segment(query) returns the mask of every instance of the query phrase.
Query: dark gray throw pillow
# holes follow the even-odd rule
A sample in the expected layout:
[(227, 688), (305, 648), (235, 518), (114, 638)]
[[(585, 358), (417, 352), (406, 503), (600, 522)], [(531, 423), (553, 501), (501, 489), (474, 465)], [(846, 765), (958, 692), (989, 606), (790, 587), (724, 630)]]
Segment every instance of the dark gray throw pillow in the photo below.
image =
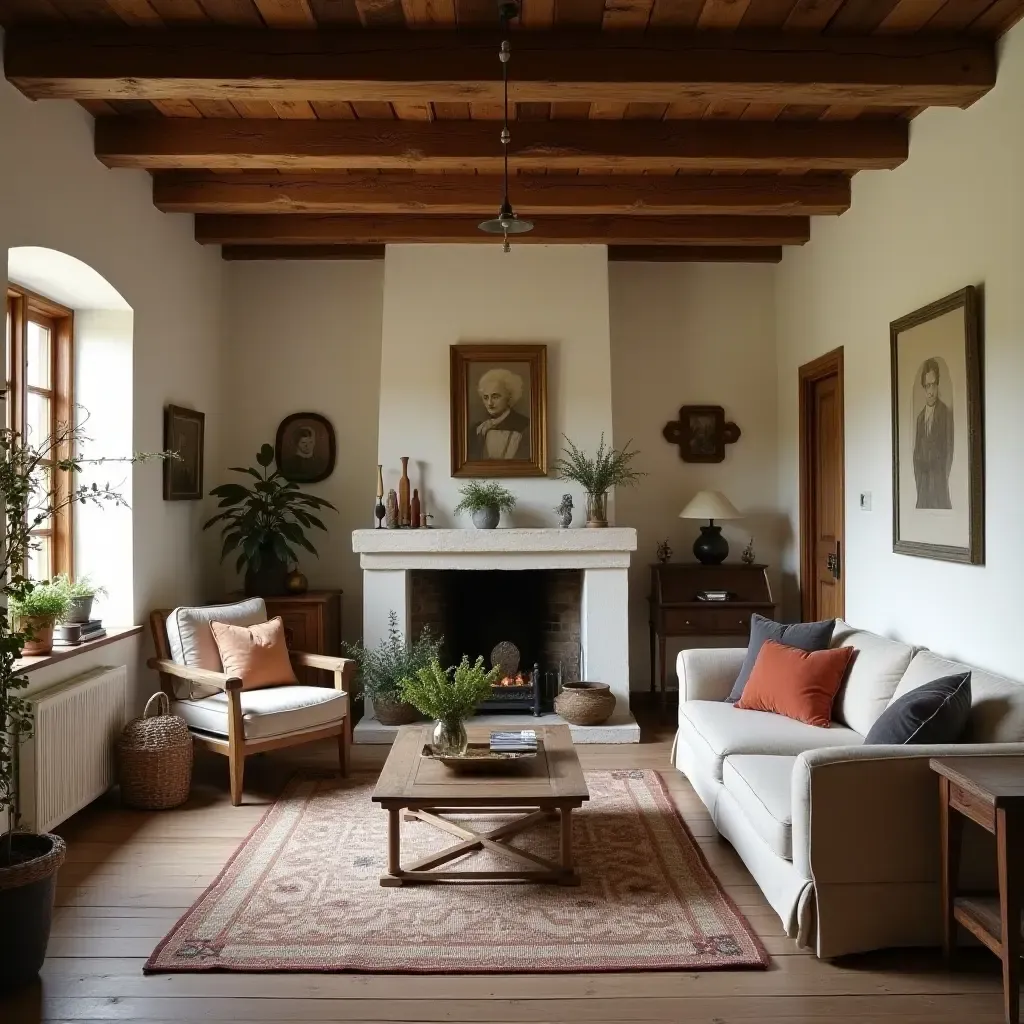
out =
[(783, 624), (754, 613), (751, 619), (750, 638), (745, 658), (727, 701), (737, 702), (742, 694), (761, 649), (768, 639), (808, 652), (828, 649), (835, 626), (835, 619), (809, 623)]
[(872, 726), (865, 739), (865, 744), (938, 744), (958, 742), (965, 732), (972, 705), (971, 690), (971, 673), (968, 671), (931, 681), (905, 694), (890, 704)]

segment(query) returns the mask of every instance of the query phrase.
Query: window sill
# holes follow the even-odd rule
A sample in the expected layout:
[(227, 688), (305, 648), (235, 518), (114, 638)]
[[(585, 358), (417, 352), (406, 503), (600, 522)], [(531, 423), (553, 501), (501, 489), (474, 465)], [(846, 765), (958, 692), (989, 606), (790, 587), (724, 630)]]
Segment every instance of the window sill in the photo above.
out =
[(14, 662), (14, 672), (23, 675), (65, 661), (70, 660), (80, 655), (139, 634), (144, 630), (142, 625), (108, 629), (106, 636), (69, 648), (54, 648), (49, 654), (22, 658)]

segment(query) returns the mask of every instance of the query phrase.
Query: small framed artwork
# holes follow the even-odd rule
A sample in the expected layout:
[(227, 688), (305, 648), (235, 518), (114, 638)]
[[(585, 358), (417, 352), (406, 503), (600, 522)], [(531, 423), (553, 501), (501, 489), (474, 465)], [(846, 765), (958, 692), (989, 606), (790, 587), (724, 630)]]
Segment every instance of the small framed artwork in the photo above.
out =
[(450, 346), (451, 429), (451, 464), (453, 477), (518, 477), (547, 475), (547, 346), (510, 344), (465, 344)]
[(329, 420), (320, 414), (309, 412), (301, 412), (287, 416), (280, 424), (276, 433), (275, 456), (278, 469), (287, 480), (297, 483), (314, 483), (326, 479), (334, 470), (336, 458), (336, 439), (334, 429)]
[(200, 500), (203, 496), (203, 477), (205, 416), (202, 412), (172, 405), (167, 405), (164, 412), (164, 450), (177, 453), (178, 457), (165, 459), (163, 465), (163, 500)]
[(669, 422), (663, 429), (663, 435), (669, 443), (678, 445), (681, 459), (686, 462), (701, 463), (716, 463), (724, 461), (726, 444), (735, 443), (741, 435), (740, 429), (735, 423), (726, 421), (723, 407), (710, 405), (689, 405), (680, 408), (678, 420)]
[(970, 286), (891, 323), (890, 332), (893, 473), (893, 550), (898, 553), (972, 564), (984, 564), (984, 485), (980, 323), (977, 290)]

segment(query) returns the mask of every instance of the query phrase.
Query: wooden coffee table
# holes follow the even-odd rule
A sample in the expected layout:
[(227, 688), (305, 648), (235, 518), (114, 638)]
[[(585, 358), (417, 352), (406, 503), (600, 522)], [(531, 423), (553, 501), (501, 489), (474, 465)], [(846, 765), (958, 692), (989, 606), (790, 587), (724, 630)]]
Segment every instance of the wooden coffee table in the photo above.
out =
[[(503, 769), (459, 773), (421, 755), (424, 745), (429, 743), (432, 725), (401, 726), (371, 799), (388, 811), (388, 872), (379, 879), (383, 886), (461, 881), (491, 882), (512, 880), (578, 885), (581, 876), (573, 861), (571, 812), (590, 797), (568, 727), (562, 725), (537, 727), (539, 749), (537, 757)], [(403, 867), (401, 863), (401, 822), (403, 810), (407, 821), (422, 821), (460, 840), (457, 844)], [(560, 818), (560, 857), (557, 863), (508, 844), (510, 838), (552, 817)], [(453, 860), (480, 849), (506, 857), (517, 863), (516, 870), (438, 870)], [(477, 832), (444, 816), (452, 814), (518, 814), (517, 818), (487, 832)], [(470, 742), (488, 742), (491, 727), (468, 727)]]

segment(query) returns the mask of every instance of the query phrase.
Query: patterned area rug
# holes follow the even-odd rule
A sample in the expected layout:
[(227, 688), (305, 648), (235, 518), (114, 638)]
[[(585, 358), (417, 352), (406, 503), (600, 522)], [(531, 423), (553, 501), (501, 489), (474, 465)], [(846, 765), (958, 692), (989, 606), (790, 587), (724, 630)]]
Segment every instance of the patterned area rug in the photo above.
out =
[[(145, 966), (146, 973), (177, 971), (351, 971), (372, 973), (573, 972), (766, 968), (770, 960), (751, 928), (720, 887), (655, 771), (623, 770), (585, 773), (592, 800), (574, 815), (574, 844), (584, 883), (577, 888), (538, 884), (456, 884), (384, 888), (378, 883), (386, 862), (386, 813), (370, 801), (374, 779), (295, 778), (210, 887), (157, 948)], [(452, 844), (453, 840), (426, 823), (403, 822), (403, 859), (406, 863)], [(557, 858), (557, 821), (516, 836), (516, 845), (547, 858)], [(473, 871), (509, 865), (493, 853), (471, 853)], [(475, 817), (474, 829), (486, 824), (482, 816)], [(450, 866), (466, 866), (466, 857)]]

